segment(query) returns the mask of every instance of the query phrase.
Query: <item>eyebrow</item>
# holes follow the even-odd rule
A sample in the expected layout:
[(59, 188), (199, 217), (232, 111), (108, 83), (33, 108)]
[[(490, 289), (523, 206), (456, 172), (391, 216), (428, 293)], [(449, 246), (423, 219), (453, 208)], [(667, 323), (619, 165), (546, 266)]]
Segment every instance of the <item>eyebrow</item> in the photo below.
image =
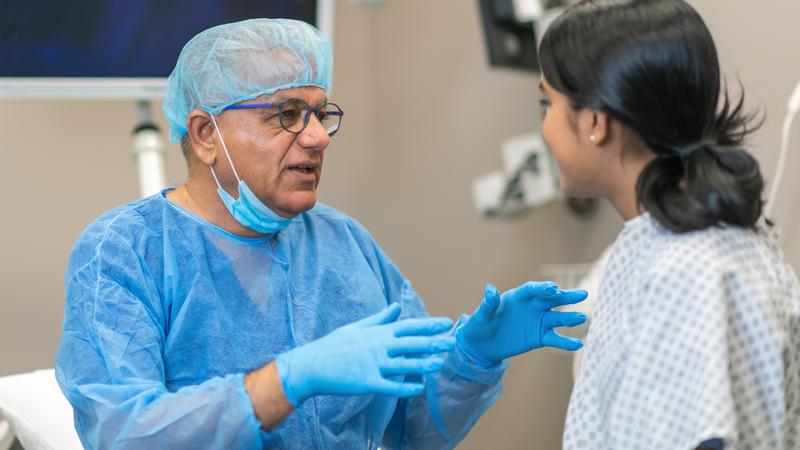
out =
[(541, 90), (544, 94), (545, 90), (544, 86), (542, 82), (542, 81), (539, 81), (538, 85), (540, 92)]
[[(275, 97), (269, 100), (268, 103), (278, 103), (285, 100), (290, 99), (297, 99), (305, 101), (305, 99), (302, 99), (298, 97), (294, 97), (290, 95), (282, 94), (276, 94)], [(329, 101), (326, 95), (321, 101), (317, 103), (317, 107), (318, 106)], [(310, 104), (312, 103), (306, 102)]]

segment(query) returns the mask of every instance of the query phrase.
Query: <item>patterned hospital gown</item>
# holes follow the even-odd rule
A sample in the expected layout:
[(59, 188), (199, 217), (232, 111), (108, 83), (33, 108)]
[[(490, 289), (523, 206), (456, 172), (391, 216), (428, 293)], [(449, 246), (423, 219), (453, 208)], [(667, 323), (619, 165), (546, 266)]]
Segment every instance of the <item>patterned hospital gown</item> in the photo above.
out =
[(797, 278), (779, 250), (774, 230), (762, 229), (758, 232), (732, 227), (719, 227), (682, 234), (672, 233), (646, 213), (626, 223), (609, 260), (590, 325), (582, 367), (570, 400), (564, 436), (564, 449), (608, 449), (687, 450), (713, 439), (722, 439), (725, 449), (800, 449), (800, 298)]

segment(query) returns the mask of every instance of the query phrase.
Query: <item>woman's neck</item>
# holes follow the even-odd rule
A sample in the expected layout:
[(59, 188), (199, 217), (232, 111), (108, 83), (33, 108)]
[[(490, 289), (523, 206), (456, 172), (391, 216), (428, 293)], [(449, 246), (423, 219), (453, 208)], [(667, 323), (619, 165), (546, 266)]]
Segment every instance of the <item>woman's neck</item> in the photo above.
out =
[(653, 160), (656, 156), (651, 152), (646, 152), (642, 153), (637, 153), (637, 157), (634, 158), (629, 155), (619, 168), (619, 172), (614, 174), (615, 180), (608, 199), (624, 220), (628, 221), (642, 214), (645, 210), (640, 207), (636, 191), (636, 187), (639, 176), (649, 162)]

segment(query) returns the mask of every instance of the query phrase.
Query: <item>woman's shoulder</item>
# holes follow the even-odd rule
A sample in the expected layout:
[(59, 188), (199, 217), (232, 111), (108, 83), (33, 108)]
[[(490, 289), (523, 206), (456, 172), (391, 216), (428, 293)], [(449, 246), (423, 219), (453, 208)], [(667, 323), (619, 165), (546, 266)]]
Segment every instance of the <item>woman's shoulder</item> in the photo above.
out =
[(774, 248), (775, 239), (772, 233), (762, 228), (747, 228), (722, 224), (702, 229), (679, 233), (668, 230), (660, 225), (651, 217), (650, 219), (658, 230), (659, 239), (662, 243), (663, 257), (666, 263), (680, 255), (692, 256), (692, 258), (677, 258), (685, 259), (687, 263), (702, 264), (708, 264), (710, 260), (730, 262), (728, 258), (740, 258), (747, 255), (758, 255), (762, 253), (761, 248), (765, 246)]
[(649, 278), (657, 278), (677, 280), (705, 279), (709, 281), (723, 277), (727, 274), (741, 272), (756, 264), (764, 266), (773, 266), (783, 263), (783, 257), (777, 244), (774, 232), (760, 228), (754, 229), (723, 225), (682, 233), (672, 232), (657, 224), (654, 219), (650, 218), (657, 230), (652, 254), (648, 265)]
[[(644, 269), (644, 288), (659, 290), (678, 290), (693, 298), (702, 291), (710, 289), (728, 293), (742, 302), (761, 302), (756, 298), (742, 298), (737, 292), (760, 293), (767, 297), (769, 292), (781, 292), (794, 298), (798, 295), (797, 278), (778, 245), (777, 231), (769, 227), (746, 228), (723, 225), (685, 233), (664, 232), (658, 237), (661, 241), (657, 251)], [(699, 295), (710, 297), (708, 293)]]

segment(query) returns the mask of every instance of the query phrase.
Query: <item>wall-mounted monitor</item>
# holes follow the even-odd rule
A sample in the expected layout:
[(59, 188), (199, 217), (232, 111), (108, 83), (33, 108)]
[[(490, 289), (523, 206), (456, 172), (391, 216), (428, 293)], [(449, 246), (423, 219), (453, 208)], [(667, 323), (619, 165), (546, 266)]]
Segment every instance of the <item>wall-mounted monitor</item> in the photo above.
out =
[(24, 0), (0, 0), (0, 86), (0, 98), (156, 99), (162, 95), (165, 79), (170, 73), (184, 44), (198, 32), (215, 25), (252, 18), (290, 18), (302, 20), (319, 27), (333, 23), (319, 14), (332, 14), (331, 0)]
[[(547, 24), (562, 11), (563, 6), (570, 2), (566, 0), (478, 0), (479, 5), (484, 37), (490, 65), (494, 67), (502, 67), (534, 72), (539, 71), (539, 64), (537, 50), (537, 45)], [(526, 16), (534, 11), (540, 16), (535, 18)]]

